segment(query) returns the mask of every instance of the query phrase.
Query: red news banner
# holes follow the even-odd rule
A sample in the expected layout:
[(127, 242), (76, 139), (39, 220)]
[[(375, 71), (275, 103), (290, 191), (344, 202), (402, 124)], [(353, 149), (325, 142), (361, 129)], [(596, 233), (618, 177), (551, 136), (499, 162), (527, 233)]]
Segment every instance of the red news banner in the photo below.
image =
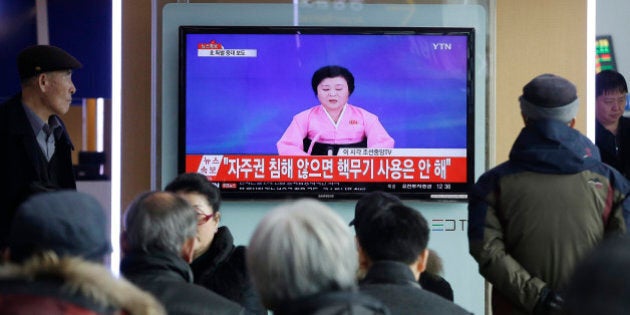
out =
[(450, 149), (347, 149), (336, 156), (289, 156), (267, 155), (186, 155), (186, 172), (197, 172), (208, 176), (209, 180), (217, 182), (243, 181), (258, 182), (279, 182), (298, 181), (321, 182), (397, 182), (466, 183), (466, 161), (465, 150)]

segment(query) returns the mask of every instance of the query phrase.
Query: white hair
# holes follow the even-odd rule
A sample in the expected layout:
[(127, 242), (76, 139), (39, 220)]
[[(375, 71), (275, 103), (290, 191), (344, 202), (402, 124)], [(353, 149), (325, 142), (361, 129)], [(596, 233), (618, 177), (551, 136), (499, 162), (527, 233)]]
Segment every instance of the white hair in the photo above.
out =
[(350, 290), (356, 287), (356, 273), (358, 266), (357, 252), (352, 235), (340, 216), (322, 202), (310, 199), (302, 199), (276, 207), (268, 213), (259, 224), (251, 237), (247, 254), (247, 263), (253, 281), (265, 306), (272, 310), (286, 301), (326, 291)]

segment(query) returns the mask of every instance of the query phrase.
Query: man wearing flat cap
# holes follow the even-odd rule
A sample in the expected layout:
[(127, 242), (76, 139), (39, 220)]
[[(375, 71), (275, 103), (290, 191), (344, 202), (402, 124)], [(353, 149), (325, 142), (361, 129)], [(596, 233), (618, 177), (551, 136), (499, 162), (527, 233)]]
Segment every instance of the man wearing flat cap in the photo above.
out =
[(72, 166), (71, 153), (73, 145), (60, 117), (67, 112), (76, 89), (71, 78), (73, 70), (83, 67), (81, 63), (68, 53), (60, 48), (47, 45), (38, 45), (26, 48), (20, 52), (17, 58), (17, 66), (20, 78), (22, 91), (6, 102), (0, 105), (0, 148), (3, 152), (0, 156), (0, 248), (6, 246), (7, 233), (11, 220), (18, 205), (34, 193), (64, 189), (77, 189)]
[(522, 95), (519, 99), (521, 112), (525, 124), (512, 147), (508, 160), (483, 174), (471, 190), (469, 202), (469, 222), (468, 233), (470, 254), (478, 261), (480, 274), (492, 285), (492, 302), (493, 314), (554, 314), (562, 310), (564, 289), (575, 266), (601, 241), (609, 235), (625, 233), (630, 205), (630, 185), (618, 171), (601, 162), (598, 149), (589, 139), (573, 128), (579, 104), (575, 86), (564, 78), (551, 74), (543, 74), (536, 77), (524, 86)]

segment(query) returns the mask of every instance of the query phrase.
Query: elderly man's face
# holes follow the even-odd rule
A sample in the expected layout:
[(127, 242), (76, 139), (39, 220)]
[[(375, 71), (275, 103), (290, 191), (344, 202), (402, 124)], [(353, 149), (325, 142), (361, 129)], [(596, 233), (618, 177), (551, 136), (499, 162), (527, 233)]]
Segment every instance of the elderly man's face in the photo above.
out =
[(618, 121), (624, 112), (624, 110), (626, 103), (626, 97), (627, 93), (624, 93), (620, 91), (609, 91), (604, 93), (596, 98), (596, 117), (599, 122), (604, 126), (612, 124)]
[(47, 72), (43, 74), (40, 74), (39, 80), (39, 84), (44, 96), (44, 102), (51, 114), (64, 115), (69, 109), (72, 99), (72, 95), (77, 91), (72, 81), (72, 70), (65, 70), (63, 71), (57, 71)]

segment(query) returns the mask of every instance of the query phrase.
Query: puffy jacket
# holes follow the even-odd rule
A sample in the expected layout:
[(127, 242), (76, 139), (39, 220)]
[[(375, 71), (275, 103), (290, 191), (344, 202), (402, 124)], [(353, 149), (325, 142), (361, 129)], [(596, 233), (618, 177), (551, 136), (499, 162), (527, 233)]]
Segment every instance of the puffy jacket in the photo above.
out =
[(126, 314), (131, 315), (163, 315), (167, 313), (155, 298), (123, 279), (117, 279), (103, 266), (77, 258), (59, 258), (51, 252), (44, 255), (32, 258), (19, 265), (10, 263), (0, 266), (0, 314), (24, 315), (31, 314), (64, 315)]
[[(630, 185), (618, 171), (600, 161), (598, 150), (592, 142), (577, 131), (560, 122), (554, 121), (536, 121), (526, 125), (517, 138), (510, 153), (509, 160), (482, 175), (472, 189), (469, 202), (469, 250), (478, 263), (480, 272), (492, 285), (496, 299), (493, 303), (495, 314), (511, 314), (530, 313), (536, 305), (543, 287), (547, 286), (554, 291), (562, 291), (577, 262), (607, 235), (614, 233), (625, 233), (628, 215), (630, 211)], [(497, 310), (498, 305), (508, 305), (511, 310)]]

